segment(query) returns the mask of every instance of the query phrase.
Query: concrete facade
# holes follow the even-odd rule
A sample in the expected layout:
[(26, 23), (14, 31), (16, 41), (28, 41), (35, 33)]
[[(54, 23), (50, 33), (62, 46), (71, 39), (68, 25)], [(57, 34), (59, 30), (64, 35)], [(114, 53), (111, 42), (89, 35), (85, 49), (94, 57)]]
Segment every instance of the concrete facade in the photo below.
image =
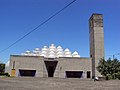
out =
[[(55, 66), (55, 71), (54, 69), (53, 77), (64, 78), (68, 77), (66, 75), (66, 71), (81, 71), (83, 72), (81, 77), (79, 78), (87, 78), (87, 72), (90, 72), (90, 79), (92, 74), (91, 67), (92, 67), (91, 60), (90, 58), (75, 58), (71, 57), (63, 58), (46, 58), (38, 56), (27, 56), (15, 55), (11, 55), (10, 66), (11, 71), (13, 69), (15, 69), (15, 76), (20, 76), (20, 74), (19, 70), (36, 70), (35, 78), (36, 77), (49, 77), (48, 73), (49, 73), (47, 68), (49, 68), (49, 66), (53, 66), (54, 68), (54, 62), (57, 62)], [(48, 62), (48, 66), (47, 67), (46, 62)], [(12, 73), (10, 72), (9, 72), (10, 74)]]
[[(52, 44), (49, 49), (53, 51), (49, 51), (50, 55), (49, 54), (44, 55), (47, 56), (48, 56), (48, 58), (47, 58), (43, 56), (24, 56), (27, 54), (21, 55), (11, 55), (10, 57), (9, 74), (11, 75), (13, 74), (12, 69), (14, 72), (14, 76), (18, 77), (19, 76), (27, 76), (31, 75), (37, 77), (49, 77), (66, 78), (91, 78), (94, 76), (100, 76), (100, 74), (97, 70), (96, 68), (98, 65), (100, 59), (104, 57), (104, 40), (103, 23), (103, 18), (102, 14), (94, 14), (90, 17), (89, 21), (89, 25), (90, 31), (89, 29), (90, 41), (90, 57), (86, 58), (88, 57), (82, 58), (84, 57), (80, 57), (76, 51), (73, 55), (73, 57), (69, 54), (71, 53), (68, 49), (64, 50), (66, 51), (66, 57), (61, 53), (62, 49), (60, 46), (59, 46), (56, 51), (53, 50), (57, 48)], [(62, 55), (63, 57), (56, 57), (54, 52), (56, 52), (58, 50), (60, 56)], [(46, 47), (46, 45), (41, 52), (45, 53)], [(37, 51), (39, 50), (38, 48)], [(38, 54), (40, 53), (39, 51)], [(42, 53), (41, 55), (43, 55)], [(51, 57), (52, 55), (52, 59)], [(50, 59), (49, 57), (50, 56)], [(53, 58), (54, 57), (56, 58)]]

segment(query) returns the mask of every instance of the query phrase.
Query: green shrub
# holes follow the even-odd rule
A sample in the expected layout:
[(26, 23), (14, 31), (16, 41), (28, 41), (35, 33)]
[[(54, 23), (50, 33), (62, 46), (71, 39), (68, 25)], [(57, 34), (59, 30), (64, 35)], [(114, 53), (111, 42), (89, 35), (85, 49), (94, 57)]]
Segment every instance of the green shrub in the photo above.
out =
[(5, 76), (10, 77), (9, 73), (0, 73), (0, 76)]
[(110, 80), (113, 79), (113, 76), (109, 74), (106, 75), (106, 80)]
[(120, 80), (120, 72), (118, 72), (116, 77)]
[(117, 73), (113, 73), (112, 76), (113, 79), (117, 79)]

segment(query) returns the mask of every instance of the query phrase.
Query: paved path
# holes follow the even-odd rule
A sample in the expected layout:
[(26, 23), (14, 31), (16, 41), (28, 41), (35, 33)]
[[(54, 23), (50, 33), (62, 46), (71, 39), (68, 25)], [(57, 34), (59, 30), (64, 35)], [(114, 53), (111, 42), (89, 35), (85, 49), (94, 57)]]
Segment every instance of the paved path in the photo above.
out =
[(0, 78), (0, 90), (120, 90), (120, 80), (103, 81), (99, 81), (95, 82), (92, 80), (74, 79), (67, 79), (51, 78), (34, 78), (22, 77), (20, 78)]

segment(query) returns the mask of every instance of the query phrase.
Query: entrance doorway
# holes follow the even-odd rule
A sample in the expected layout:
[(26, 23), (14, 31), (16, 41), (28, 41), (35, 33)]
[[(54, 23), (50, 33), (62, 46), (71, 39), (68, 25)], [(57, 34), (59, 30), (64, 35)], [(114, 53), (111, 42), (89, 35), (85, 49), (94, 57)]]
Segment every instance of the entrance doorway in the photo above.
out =
[(45, 63), (48, 75), (48, 77), (54, 77), (54, 74), (58, 61), (44, 61)]
[(53, 66), (49, 66), (48, 71), (48, 77), (53, 77), (54, 71), (54, 67)]

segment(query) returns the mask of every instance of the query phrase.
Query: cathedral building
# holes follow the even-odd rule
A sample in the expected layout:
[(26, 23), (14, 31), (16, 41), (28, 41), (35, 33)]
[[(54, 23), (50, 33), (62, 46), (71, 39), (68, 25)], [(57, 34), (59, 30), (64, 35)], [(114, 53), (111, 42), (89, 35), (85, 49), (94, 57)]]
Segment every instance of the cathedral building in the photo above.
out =
[(49, 46), (43, 46), (43, 48), (35, 48), (32, 52), (28, 50), (20, 55), (12, 55), (11, 54), (10, 59), (6, 65), (6, 72), (8, 72), (11, 76), (20, 77), (24, 76), (41, 77), (48, 77), (67, 78), (91, 78), (94, 76), (101, 76), (99, 72), (96, 69), (100, 59), (104, 57), (104, 41), (103, 22), (103, 15), (101, 14), (92, 14), (92, 15), (89, 20), (89, 27), (90, 45), (90, 57), (81, 57), (78, 53), (77, 51), (76, 51), (72, 53), (68, 48), (64, 49), (60, 46), (56, 46), (53, 44), (52, 44)]

